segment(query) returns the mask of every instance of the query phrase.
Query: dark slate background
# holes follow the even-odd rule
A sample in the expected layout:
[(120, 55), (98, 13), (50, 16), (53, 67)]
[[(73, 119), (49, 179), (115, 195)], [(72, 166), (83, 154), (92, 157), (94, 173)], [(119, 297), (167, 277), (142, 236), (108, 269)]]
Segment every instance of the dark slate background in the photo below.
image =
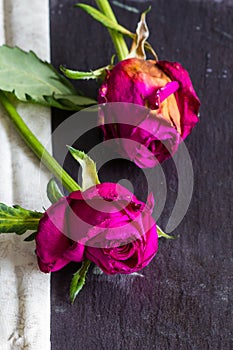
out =
[[(232, 102), (233, 0), (186, 0), (126, 1), (118, 1), (143, 11), (153, 2), (153, 8), (147, 19), (151, 33), (150, 39), (160, 58), (180, 62), (189, 70), (193, 83), (202, 103), (201, 112), (201, 121), (186, 141), (193, 163), (194, 171), (194, 192), (191, 204), (186, 216), (174, 233), (179, 238), (175, 241), (160, 240), (159, 253), (150, 265), (142, 271), (144, 277), (132, 276), (117, 276), (96, 275), (89, 273), (85, 287), (72, 307), (68, 297), (69, 283), (77, 266), (71, 265), (52, 275), (51, 307), (52, 319), (52, 350), (88, 350), (175, 349), (179, 350), (232, 349), (232, 232), (231, 223), (232, 185), (229, 180), (232, 169)], [(52, 63), (57, 67), (62, 64), (75, 69), (87, 70), (108, 64), (114, 50), (106, 30), (79, 9), (74, 9), (75, 0), (50, 0), (51, 38)], [(176, 171), (170, 159), (163, 166), (167, 178), (168, 194), (165, 209), (159, 221), (162, 227), (165, 227), (176, 196)], [(109, 166), (101, 172), (101, 181), (117, 181), (123, 177), (133, 165), (121, 164), (123, 170), (116, 164), (113, 172)], [(139, 18), (138, 14), (113, 5), (119, 21), (133, 31)], [(80, 82), (75, 86), (91, 96), (96, 97), (97, 83)], [(130, 178), (138, 194), (142, 196), (140, 177), (135, 169)], [(53, 110), (53, 129), (70, 114)], [(99, 141), (99, 134), (95, 130), (83, 144), (83, 150)], [(54, 154), (59, 160), (59, 147), (65, 147), (61, 140), (54, 139)], [(69, 157), (66, 164), (68, 170), (74, 169), (74, 164)], [(82, 1), (93, 5), (95, 1)]]

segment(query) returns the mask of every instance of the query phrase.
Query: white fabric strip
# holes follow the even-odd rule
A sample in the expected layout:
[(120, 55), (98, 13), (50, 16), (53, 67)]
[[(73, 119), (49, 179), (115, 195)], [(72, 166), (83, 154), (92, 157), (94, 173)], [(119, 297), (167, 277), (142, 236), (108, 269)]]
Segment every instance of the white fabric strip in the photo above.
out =
[[(8, 234), (0, 235), (0, 350), (50, 350), (50, 280), (49, 275), (39, 273), (35, 253), (35, 243), (22, 242), (24, 237)], [(4, 202), (9, 205), (18, 204), (26, 208), (41, 211), (43, 206), (49, 206), (41, 199), (41, 191), (46, 191), (46, 186), (50, 175), (44, 170), (40, 170), (40, 163), (24, 144), (11, 125), (2, 109), (0, 109), (0, 142), (1, 146), (0, 157), (0, 202)], [(6, 43), (11, 46), (16, 45), (25, 50), (32, 50), (43, 59), (49, 60), (49, 11), (48, 0), (0, 0), (0, 44)], [(18, 110), (24, 119), (43, 144), (47, 143), (50, 137), (50, 111), (42, 107), (19, 104)]]

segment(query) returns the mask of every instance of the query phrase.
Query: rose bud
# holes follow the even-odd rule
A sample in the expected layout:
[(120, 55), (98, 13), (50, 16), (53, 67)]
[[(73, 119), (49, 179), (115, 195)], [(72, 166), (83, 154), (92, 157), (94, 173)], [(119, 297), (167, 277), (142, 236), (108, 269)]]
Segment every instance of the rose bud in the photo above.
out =
[[(114, 102), (120, 102), (121, 104), (117, 113), (113, 106), (114, 112), (106, 112), (103, 107), (100, 117), (100, 123), (104, 132), (104, 136), (105, 140), (114, 139), (121, 139), (116, 141), (120, 147), (120, 153), (127, 156), (141, 168), (152, 167), (170, 157), (177, 151), (179, 143), (189, 135), (192, 129), (198, 121), (198, 113), (200, 102), (193, 88), (188, 72), (178, 63), (163, 61), (147, 60), (139, 58), (130, 58), (120, 62), (111, 70), (107, 72), (106, 80), (100, 88), (98, 102), (102, 104)], [(132, 104), (145, 107), (140, 114), (138, 109), (127, 106), (127, 104)], [(134, 141), (134, 145), (127, 141), (127, 139)]]
[(158, 237), (155, 223), (151, 215), (153, 208), (153, 199), (149, 196), (147, 205), (140, 201), (129, 191), (118, 184), (108, 183), (104, 183), (92, 187), (83, 192), (79, 191), (74, 192), (51, 207), (42, 218), (36, 238), (37, 247), (36, 252), (38, 256), (39, 265), (43, 272), (52, 271), (62, 267), (70, 261), (80, 261), (85, 258), (89, 259), (102, 269), (106, 273), (111, 274), (122, 273), (126, 274), (140, 270), (148, 264), (157, 252), (158, 246)]

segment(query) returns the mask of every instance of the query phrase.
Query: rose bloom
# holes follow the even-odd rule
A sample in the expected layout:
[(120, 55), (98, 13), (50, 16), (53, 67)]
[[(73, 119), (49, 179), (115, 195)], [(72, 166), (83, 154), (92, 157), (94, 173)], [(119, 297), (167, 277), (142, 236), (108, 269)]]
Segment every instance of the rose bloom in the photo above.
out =
[(118, 184), (108, 183), (104, 183), (92, 187), (83, 192), (79, 191), (72, 192), (68, 197), (63, 197), (55, 204), (48, 209), (40, 221), (37, 235), (36, 236), (36, 252), (40, 269), (44, 272), (56, 271), (60, 269), (71, 261), (80, 262), (85, 259), (89, 259), (102, 269), (106, 274), (114, 274), (118, 273), (127, 274), (140, 270), (148, 264), (155, 255), (158, 249), (158, 238), (155, 222), (151, 215), (153, 208), (153, 196), (149, 196), (146, 204), (138, 200), (132, 193), (122, 186)]
[[(113, 139), (117, 139), (120, 153), (127, 156), (141, 168), (152, 167), (163, 161), (171, 156), (177, 151), (179, 143), (189, 135), (192, 129), (198, 121), (198, 112), (200, 103), (192, 85), (188, 72), (180, 64), (175, 62), (146, 60), (137, 58), (130, 58), (120, 62), (111, 70), (107, 72), (106, 80), (100, 88), (98, 102), (102, 104), (114, 102), (120, 102), (122, 107), (117, 110), (112, 107), (111, 111), (103, 108), (100, 114), (100, 123), (102, 126), (105, 140)], [(139, 108), (127, 106), (128, 104), (132, 104), (145, 107), (140, 112)], [(127, 139), (135, 142), (134, 144), (126, 141)]]

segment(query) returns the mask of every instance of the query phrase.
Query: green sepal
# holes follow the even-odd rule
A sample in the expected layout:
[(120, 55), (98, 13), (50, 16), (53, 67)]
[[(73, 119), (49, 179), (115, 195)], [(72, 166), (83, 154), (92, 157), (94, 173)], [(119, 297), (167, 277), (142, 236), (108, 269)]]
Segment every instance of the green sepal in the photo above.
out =
[(92, 159), (87, 155), (83, 152), (75, 149), (75, 148), (68, 146), (67, 147), (71, 154), (74, 158), (74, 159), (78, 161), (82, 168), (82, 190), (85, 190), (97, 184), (100, 184), (96, 167), (96, 165)]
[(175, 237), (173, 236), (171, 236), (167, 234), (157, 225), (156, 226), (157, 230), (158, 238), (175, 239)]
[(115, 64), (114, 64), (116, 57), (116, 56), (117, 55), (113, 54), (110, 61), (111, 62), (110, 66), (114, 67)]
[(88, 271), (91, 261), (87, 260), (85, 260), (82, 264), (81, 268), (74, 274), (71, 282), (70, 289), (70, 299), (72, 304), (73, 304), (77, 296), (83, 287), (85, 283), (86, 275)]
[(27, 210), (17, 205), (15, 205), (12, 207), (6, 205), (0, 202), (0, 233), (15, 233), (19, 235), (24, 234), (28, 230), (37, 230), (39, 221), (43, 215), (43, 213)]
[(66, 77), (67, 77), (74, 80), (81, 80), (100, 79), (104, 79), (106, 74), (106, 70), (108, 70), (112, 69), (112, 65), (107, 65), (109, 66), (102, 67), (90, 72), (77, 71), (65, 68), (66, 67), (60, 66), (60, 69)]
[(38, 57), (33, 51), (26, 52), (17, 47), (9, 47), (5, 45), (0, 46), (0, 90), (13, 93), (19, 101), (37, 103), (44, 105), (49, 105), (44, 98), (44, 96), (63, 95), (75, 95), (76, 91), (70, 82), (65, 77), (58, 73), (52, 65), (38, 58)]
[(53, 178), (48, 182), (47, 189), (47, 196), (51, 203), (53, 204), (57, 202), (58, 200), (64, 196), (61, 191), (54, 178)]
[(151, 11), (152, 7), (151, 4), (142, 14), (142, 15), (146, 15)]

